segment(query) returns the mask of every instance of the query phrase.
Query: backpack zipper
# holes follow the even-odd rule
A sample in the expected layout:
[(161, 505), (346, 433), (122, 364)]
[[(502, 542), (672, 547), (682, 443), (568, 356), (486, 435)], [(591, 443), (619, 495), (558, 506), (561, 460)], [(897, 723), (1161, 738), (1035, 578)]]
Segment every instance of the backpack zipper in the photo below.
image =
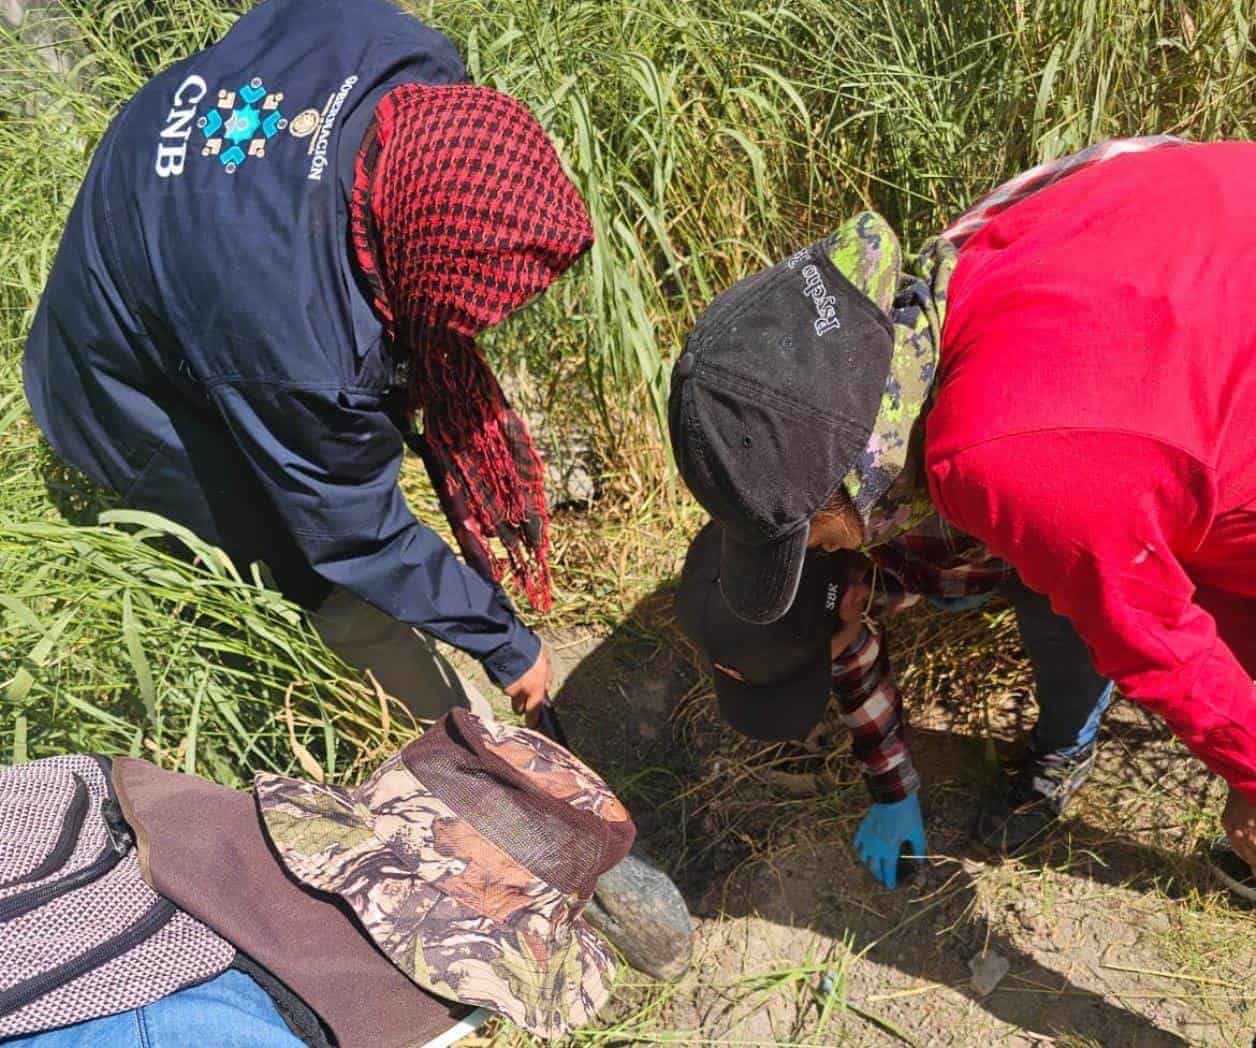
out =
[(1, 883), (0, 890), (4, 890), (19, 884), (42, 880), (61, 868), (72, 853), (77, 844), (88, 809), (90, 796), (86, 783), (77, 773), (71, 773), (74, 781), (74, 793), (66, 812), (62, 827), (52, 851), (33, 869), (26, 874)]
[(174, 917), (178, 907), (168, 900), (159, 897), (136, 922), (117, 935), (55, 969), (33, 977), (0, 993), (0, 1018), (7, 1016), (39, 998), (120, 956), (151, 937)]
[(105, 776), (107, 796), (100, 806), (108, 840), (99, 855), (89, 864), (65, 877), (0, 900), (0, 924), (19, 918), (63, 894), (77, 889), (105, 875), (115, 867), (130, 849), (132, 841), (129, 828), (122, 817), (110, 776), (110, 765), (106, 759), (97, 757)]

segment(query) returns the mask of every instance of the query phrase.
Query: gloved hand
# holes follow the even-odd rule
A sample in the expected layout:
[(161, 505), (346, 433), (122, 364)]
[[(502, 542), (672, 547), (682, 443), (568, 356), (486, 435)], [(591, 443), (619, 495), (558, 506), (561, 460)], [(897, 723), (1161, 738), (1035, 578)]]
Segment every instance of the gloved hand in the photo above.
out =
[(861, 859), (880, 883), (892, 890), (896, 887), (898, 862), (904, 844), (910, 855), (922, 858), (927, 853), (922, 817), (918, 796), (913, 794), (898, 802), (874, 804), (856, 832), (854, 844)]

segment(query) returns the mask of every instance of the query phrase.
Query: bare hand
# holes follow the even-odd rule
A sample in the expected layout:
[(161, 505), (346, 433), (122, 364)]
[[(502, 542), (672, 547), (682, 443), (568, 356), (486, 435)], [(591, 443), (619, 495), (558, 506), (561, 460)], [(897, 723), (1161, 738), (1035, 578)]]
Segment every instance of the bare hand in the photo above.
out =
[(511, 700), (513, 710), (524, 715), (527, 727), (535, 727), (539, 718), (540, 710), (548, 698), (553, 679), (552, 665), (548, 647), (543, 645), (533, 665), (519, 678), (504, 689), (505, 693)]
[(1256, 804), (1246, 798), (1236, 790), (1231, 788), (1226, 806), (1222, 816), (1222, 825), (1235, 852), (1256, 871)]
[(857, 639), (862, 628), (862, 617), (870, 592), (869, 585), (859, 581), (848, 586), (842, 598), (839, 610), (839, 614), (842, 624), (841, 628), (831, 636), (831, 657), (835, 659), (848, 649), (853, 642)]

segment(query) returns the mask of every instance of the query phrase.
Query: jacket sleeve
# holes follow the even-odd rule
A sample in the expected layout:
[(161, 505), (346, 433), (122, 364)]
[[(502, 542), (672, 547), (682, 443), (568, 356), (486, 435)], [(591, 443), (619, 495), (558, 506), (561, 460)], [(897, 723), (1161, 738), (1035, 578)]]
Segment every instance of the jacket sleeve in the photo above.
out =
[(1158, 713), (1204, 763), (1252, 801), (1256, 801), (1256, 686), (1218, 634), (1214, 618), (1194, 601), (1194, 587), (1178, 555), (1201, 545), (1212, 519), (1215, 486), (1211, 470), (1190, 455), (1148, 437), (1107, 431), (1058, 430), (1004, 437), (928, 462), (931, 493), (941, 514), (1015, 566), (1028, 586), (1049, 596), (1054, 610), (1071, 618), (1090, 649), (1099, 671), (1115, 680), (1124, 695)]
[(211, 393), (231, 432), (313, 569), (328, 581), (346, 589), (393, 617), (475, 656), (498, 685), (511, 684), (533, 664), (541, 646), (537, 637), (519, 621), (505, 593), (463, 564), (436, 533), (415, 521), (397, 484), (404, 453), (401, 435), (382, 409), (380, 394), (331, 388), (283, 388), (255, 382), (215, 385)]
[(832, 691), (838, 702), (843, 722), (851, 732), (852, 752), (864, 767), (866, 783), (875, 803), (886, 804), (901, 801), (918, 790), (920, 781), (905, 740), (906, 722), (902, 697), (890, 664), (888, 644), (883, 624), (878, 622), (873, 629), (865, 629), (849, 648), (832, 661)]

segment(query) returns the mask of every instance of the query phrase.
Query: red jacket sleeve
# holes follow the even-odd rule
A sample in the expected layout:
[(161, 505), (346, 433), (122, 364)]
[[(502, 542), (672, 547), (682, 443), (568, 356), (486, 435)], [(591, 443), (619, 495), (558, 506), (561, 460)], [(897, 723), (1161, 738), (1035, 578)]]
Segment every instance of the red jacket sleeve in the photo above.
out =
[(1193, 600), (1194, 587), (1178, 555), (1197, 548), (1205, 538), (1215, 502), (1212, 471), (1190, 455), (1153, 439), (1119, 432), (1060, 430), (1004, 437), (928, 460), (927, 469), (932, 496), (941, 514), (1014, 565), (1029, 586), (1048, 595), (1056, 611), (1071, 618), (1093, 654), (1098, 670), (1116, 681), (1123, 694), (1157, 712), (1203, 762), (1251, 800), (1256, 802), (1256, 687), (1218, 634), (1213, 618)]

